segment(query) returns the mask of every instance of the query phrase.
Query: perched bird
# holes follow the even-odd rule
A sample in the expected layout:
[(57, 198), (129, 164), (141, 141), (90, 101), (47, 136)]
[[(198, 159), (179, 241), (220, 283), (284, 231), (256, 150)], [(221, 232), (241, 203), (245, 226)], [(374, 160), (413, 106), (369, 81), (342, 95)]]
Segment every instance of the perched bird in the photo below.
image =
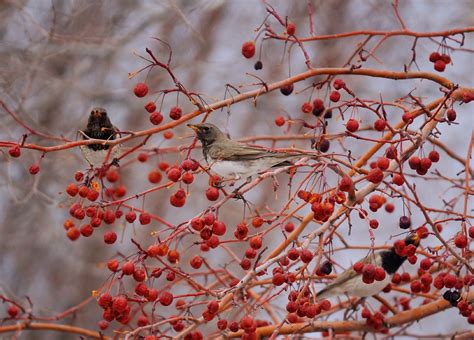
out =
[[(113, 126), (104, 108), (97, 107), (91, 110), (86, 129), (80, 131), (84, 140), (91, 139), (114, 140), (118, 132), (117, 128)], [(120, 149), (120, 145), (113, 146), (101, 144), (80, 145), (80, 148), (84, 157), (91, 166), (91, 167), (98, 168), (102, 167), (105, 161), (107, 160), (116, 164)]]
[(247, 145), (230, 139), (220, 130), (215, 125), (207, 123), (201, 124), (188, 124), (195, 132), (202, 145), (204, 157), (209, 165), (212, 171), (225, 179), (232, 179), (236, 180), (249, 177), (266, 171), (271, 168), (289, 166), (293, 165), (292, 161), (296, 161), (304, 157), (314, 157), (314, 154), (282, 152), (276, 151), (272, 151), (259, 147)]
[[(316, 294), (316, 300), (319, 300), (334, 296), (342, 295), (362, 297), (368, 297), (376, 294), (383, 290), (391, 281), (393, 275), (405, 261), (407, 257), (398, 254), (394, 246), (389, 250), (385, 250), (369, 255), (360, 261), (365, 265), (370, 263), (374, 266), (383, 268), (386, 273), (385, 279), (378, 281), (374, 281), (370, 284), (363, 282), (363, 274), (355, 271), (353, 266), (342, 273), (330, 284)], [(420, 239), (416, 232), (404, 240), (405, 245), (414, 245), (416, 250), (419, 244)]]

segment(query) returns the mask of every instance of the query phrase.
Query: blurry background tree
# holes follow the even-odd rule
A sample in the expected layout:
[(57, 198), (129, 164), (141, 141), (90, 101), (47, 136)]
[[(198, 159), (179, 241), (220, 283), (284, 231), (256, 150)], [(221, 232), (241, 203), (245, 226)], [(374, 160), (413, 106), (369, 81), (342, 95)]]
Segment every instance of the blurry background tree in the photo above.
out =
[[(317, 292), (329, 279), (318, 277), (278, 287), (271, 282), (273, 265), (269, 257), (302, 245), (315, 256), (307, 269), (299, 260), (284, 270), (309, 276), (326, 260), (334, 267), (332, 278), (369, 252), (372, 246), (389, 246), (400, 232), (399, 216), (410, 215), (413, 229), (444, 220), (442, 233), (423, 239), (419, 257), (442, 263), (451, 260), (451, 266), (436, 268), (432, 277), (443, 271), (461, 278), (472, 272), (469, 234), (472, 216), (468, 195), (472, 195), (472, 116), (468, 102), (472, 95), (473, 41), (472, 1), (338, 1), (172, 1), (7, 1), (0, 4), (0, 188), (0, 298), (4, 303), (0, 331), (19, 331), (31, 319), (41, 331), (22, 331), (21, 338), (71, 338), (71, 331), (98, 337), (102, 310), (95, 301), (100, 294), (128, 295), (132, 321), (101, 323), (103, 334), (114, 336), (113, 330), (134, 335), (166, 334), (171, 337), (202, 333), (205, 337), (220, 335), (215, 319), (206, 324), (201, 317), (209, 301), (221, 301), (220, 319), (239, 321), (247, 314), (260, 321), (253, 326), (270, 325), (256, 334), (297, 333), (313, 319), (302, 316), (297, 327), (283, 326), (289, 292), (304, 287)], [(158, 170), (158, 164), (181, 165), (188, 155), (186, 148), (196, 142), (185, 122), (211, 121), (235, 138), (271, 147), (310, 149), (313, 143), (320, 144), (322, 133), (326, 133), (336, 160), (346, 162), (341, 171), (352, 175), (347, 152), (356, 171), (365, 164), (354, 162), (365, 154), (376, 160), (387, 150), (385, 144), (373, 157), (366, 152), (380, 141), (382, 133), (372, 130), (376, 110), (383, 119), (382, 100), (390, 127), (395, 127), (409, 109), (420, 115), (406, 131), (431, 127), (429, 139), (415, 155), (426, 157), (435, 148), (442, 158), (423, 176), (403, 166), (407, 186), (395, 186), (388, 171), (384, 183), (371, 185), (363, 178), (370, 166), (355, 176), (357, 189), (368, 188), (366, 202), (356, 208), (368, 210), (368, 198), (374, 188), (394, 207), (394, 212), (369, 212), (369, 219), (377, 219), (380, 227), (372, 229), (356, 210), (337, 221), (337, 236), (333, 238), (334, 225), (312, 219), (311, 205), (294, 196), (301, 189), (317, 193), (337, 188), (340, 177), (327, 168), (302, 167), (288, 188), (288, 174), (277, 175), (280, 186), (274, 194), (272, 179), (251, 182), (244, 197), (251, 203), (245, 210), (242, 201), (223, 197), (234, 189), (226, 186), (215, 203), (206, 199), (208, 176), (199, 170), (193, 172), (194, 182), (167, 185), (166, 171)], [(91, 237), (70, 242), (63, 227), (72, 203), (79, 201), (64, 192), (74, 178), (77, 171), (85, 172), (88, 164), (81, 158), (78, 146), (66, 147), (86, 125), (90, 110), (97, 106), (105, 107), (114, 124), (123, 132), (125, 153), (151, 135), (144, 145), (122, 158), (118, 169), (109, 173), (109, 179), (119, 174), (119, 181), (104, 181), (110, 193), (96, 202), (112, 202), (161, 185), (160, 189), (118, 206), (125, 215), (132, 208), (151, 213), (152, 223), (127, 223), (122, 215), (111, 227), (102, 225)], [(450, 336), (470, 330), (467, 320), (440, 298), (446, 289), (431, 288), (430, 292), (410, 294), (410, 287), (401, 285), (402, 292), (384, 294), (382, 302), (368, 299), (372, 311), (393, 307), (385, 317), (390, 333), (409, 336), (434, 335)], [(135, 291), (134, 279), (111, 274), (106, 263), (113, 258), (123, 264), (125, 257), (148, 270), (146, 284), (163, 296), (163, 290), (174, 295), (173, 305), (163, 308), (161, 298), (154, 311)], [(254, 281), (255, 258), (249, 270), (240, 268), (249, 240), (236, 241), (232, 231), (241, 220), (249, 224), (258, 213), (266, 222), (259, 230), (251, 226), (249, 236), (262, 232), (263, 242), (258, 260), (269, 270)], [(222, 244), (206, 253), (200, 235), (187, 224), (212, 206), (221, 205), (217, 217), (228, 226)], [(314, 325), (303, 330), (338, 329), (336, 324), (322, 325), (317, 322), (347, 319), (341, 329), (368, 329), (358, 312), (348, 318), (334, 300), (332, 310), (316, 317)], [(197, 93), (194, 105), (182, 94), (171, 92), (164, 97), (159, 91), (176, 87), (166, 70), (156, 65), (134, 73), (153, 62), (145, 48), (166, 65), (170, 49), (155, 37), (171, 45), (171, 71), (189, 92)], [(144, 257), (144, 249), (165, 239), (168, 246), (181, 254), (179, 262)], [(332, 108), (333, 117), (323, 119), (301, 111), (302, 104), (318, 98)], [(428, 301), (434, 310), (446, 310), (418, 323), (411, 322), (425, 316), (422, 309), (404, 319), (399, 311), (406, 308), (408, 296), (412, 309)], [(329, 101), (335, 74), (360, 73), (380, 69), (381, 74), (339, 76), (350, 91), (340, 89), (341, 99)], [(143, 105), (154, 100), (165, 121), (155, 127)], [(451, 56), (441, 74), (429, 58), (434, 51)], [(168, 201), (180, 186), (188, 195), (183, 208), (172, 207)], [(344, 130), (349, 117), (361, 123), (355, 134), (371, 140), (352, 139)], [(242, 57), (242, 44), (256, 39), (256, 55), (249, 59)], [(136, 98), (132, 91), (137, 82), (146, 82), (150, 93), (143, 99)], [(443, 117), (452, 101), (458, 117), (449, 125)], [(184, 111), (181, 120), (171, 120), (167, 114), (176, 104)], [(112, 246), (103, 242), (104, 231), (114, 231), (119, 238)], [(199, 270), (191, 268), (190, 260), (200, 254), (206, 261)], [(420, 136), (410, 134), (411, 141), (395, 144), (401, 154)], [(386, 79), (417, 71), (426, 71), (409, 80)], [(467, 302), (474, 297), (467, 281), (460, 291)], [(47, 332), (56, 324), (80, 326), (80, 330), (66, 327), (62, 332)], [(284, 97), (278, 89), (295, 82), (292, 95)], [(44, 154), (34, 146), (59, 146), (57, 151)], [(18, 160), (8, 154), (16, 143), (22, 145)], [(136, 330), (141, 313), (139, 324), (160, 323), (156, 328)], [(415, 281), (418, 264), (404, 268)], [(149, 173), (164, 177), (159, 184), (149, 183)], [(197, 103), (211, 114), (196, 117)], [(171, 327), (169, 323), (171, 314), (184, 317)], [(199, 149), (190, 155), (205, 166)], [(164, 269), (160, 278), (149, 278), (157, 268)], [(140, 137), (126, 134), (156, 128)], [(460, 235), (468, 238), (468, 244), (459, 248)], [(228, 286), (247, 278), (235, 291)], [(296, 233), (286, 226), (286, 219), (296, 225)], [(258, 59), (262, 62), (262, 70), (253, 69)], [(427, 116), (429, 109), (442, 123)], [(184, 300), (185, 307), (175, 308), (178, 300)], [(329, 122), (326, 132), (321, 128), (324, 121)], [(420, 207), (428, 207), (428, 219)], [(232, 105), (232, 95), (241, 102)], [(206, 110), (214, 102), (216, 110)], [(78, 228), (85, 223), (75, 219)]]

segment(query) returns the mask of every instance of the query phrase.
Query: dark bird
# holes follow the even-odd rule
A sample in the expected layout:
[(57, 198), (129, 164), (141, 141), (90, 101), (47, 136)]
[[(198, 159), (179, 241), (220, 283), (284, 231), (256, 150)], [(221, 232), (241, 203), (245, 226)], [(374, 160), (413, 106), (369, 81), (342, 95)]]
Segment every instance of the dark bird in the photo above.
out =
[(188, 124), (195, 132), (202, 145), (204, 157), (212, 170), (214, 172), (225, 179), (232, 179), (237, 180), (243, 178), (247, 178), (257, 174), (262, 173), (271, 168), (279, 167), (292, 166), (292, 161), (296, 161), (304, 157), (315, 157), (316, 155), (308, 153), (295, 152), (293, 153), (267, 150), (261, 147), (247, 145), (230, 139), (220, 130), (215, 125), (207, 123), (201, 124)]
[[(359, 261), (365, 264), (371, 263), (375, 266), (382, 267), (387, 274), (384, 280), (380, 281), (375, 281), (369, 284), (363, 282), (361, 273), (357, 273), (352, 267), (342, 273), (331, 283), (323, 289), (318, 292), (316, 296), (317, 300), (325, 299), (329, 297), (341, 295), (364, 297), (368, 297), (376, 294), (383, 290), (391, 281), (393, 275), (405, 261), (408, 257), (397, 254), (394, 246), (389, 250), (380, 251), (374, 254), (369, 255)], [(404, 240), (406, 245), (414, 244), (417, 248), (421, 239), (415, 232)]]
[[(104, 108), (96, 107), (91, 111), (86, 128), (80, 132), (82, 135), (84, 140), (90, 139), (113, 140), (115, 139), (118, 133), (118, 129), (114, 127), (109, 118), (105, 109)], [(98, 143), (96, 144), (82, 145), (80, 148), (84, 157), (91, 166), (95, 168), (101, 167), (107, 159), (116, 164), (120, 149), (120, 145), (112, 146)]]

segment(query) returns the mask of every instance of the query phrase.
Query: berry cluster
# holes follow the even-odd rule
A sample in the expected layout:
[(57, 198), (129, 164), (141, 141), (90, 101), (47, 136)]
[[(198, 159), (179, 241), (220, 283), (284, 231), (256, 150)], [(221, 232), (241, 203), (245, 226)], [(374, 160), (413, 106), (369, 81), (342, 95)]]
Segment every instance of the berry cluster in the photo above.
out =
[(441, 54), (437, 52), (432, 52), (429, 57), (429, 61), (433, 63), (434, 63), (434, 69), (439, 72), (443, 72), (445, 70), (446, 66), (447, 65), (451, 63), (451, 57), (447, 54)]

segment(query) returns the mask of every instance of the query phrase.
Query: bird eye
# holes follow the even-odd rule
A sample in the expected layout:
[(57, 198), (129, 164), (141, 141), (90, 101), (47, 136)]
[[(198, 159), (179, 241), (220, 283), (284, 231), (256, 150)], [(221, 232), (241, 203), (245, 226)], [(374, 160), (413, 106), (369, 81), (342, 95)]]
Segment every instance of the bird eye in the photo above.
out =
[(204, 131), (208, 131), (210, 129), (208, 127), (204, 126), (203, 129)]

